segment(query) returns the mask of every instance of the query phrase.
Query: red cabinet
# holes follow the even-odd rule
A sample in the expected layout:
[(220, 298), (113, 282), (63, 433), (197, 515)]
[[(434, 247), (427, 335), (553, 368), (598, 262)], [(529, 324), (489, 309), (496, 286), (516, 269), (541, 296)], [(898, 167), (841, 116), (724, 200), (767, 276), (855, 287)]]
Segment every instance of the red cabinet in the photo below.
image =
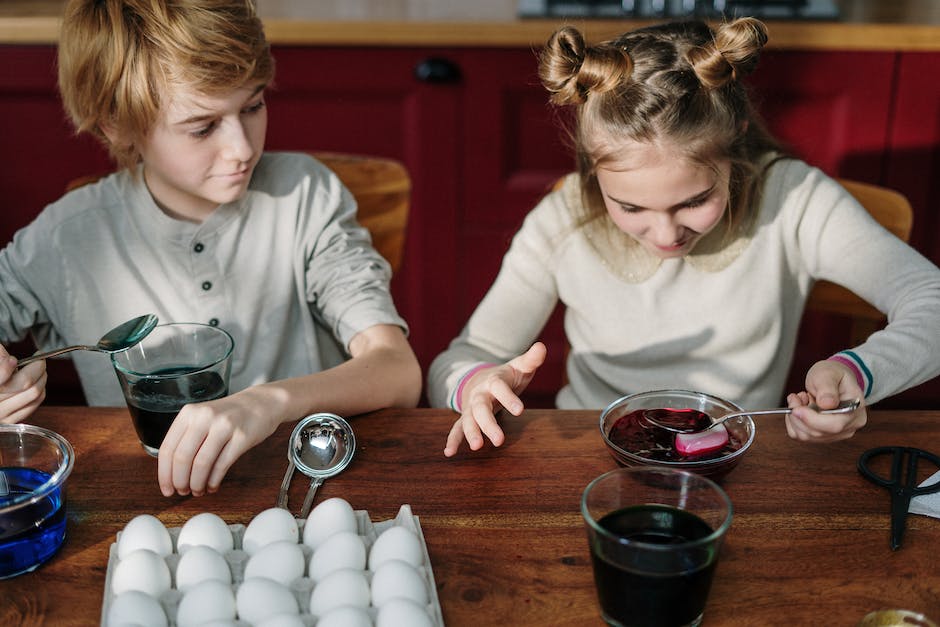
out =
[[(413, 178), (412, 208), (402, 270), (392, 283), (397, 303), (412, 327), (412, 342), (424, 368), (461, 328), (496, 274), (500, 260), (524, 216), (559, 176), (572, 169), (572, 161), (538, 78), (535, 51), (516, 48), (370, 48), (274, 46), (278, 75), (268, 98), (270, 117), (267, 147), (273, 150), (330, 150), (391, 156), (404, 161)], [(766, 54), (751, 84), (771, 127), (798, 154), (831, 174), (894, 186), (909, 196), (916, 210), (913, 245), (940, 263), (936, 212), (940, 191), (937, 166), (940, 155), (940, 85), (925, 78), (938, 76), (940, 53), (770, 51)], [(75, 138), (63, 116), (55, 88), (53, 46), (8, 46), (0, 49), (0, 130), (7, 156), (0, 172), (0, 195), (6, 204), (0, 218), (0, 241), (6, 241), (48, 202), (58, 197), (69, 179), (110, 168), (105, 153), (89, 138)], [(797, 371), (818, 356), (843, 348), (844, 320), (809, 320), (801, 333)], [(530, 398), (537, 404), (549, 403), (561, 377), (565, 342), (557, 314), (545, 332), (550, 361), (532, 384)], [(940, 383), (934, 382), (899, 397), (898, 403), (934, 405), (940, 400)], [(418, 68), (433, 79), (418, 79)]]

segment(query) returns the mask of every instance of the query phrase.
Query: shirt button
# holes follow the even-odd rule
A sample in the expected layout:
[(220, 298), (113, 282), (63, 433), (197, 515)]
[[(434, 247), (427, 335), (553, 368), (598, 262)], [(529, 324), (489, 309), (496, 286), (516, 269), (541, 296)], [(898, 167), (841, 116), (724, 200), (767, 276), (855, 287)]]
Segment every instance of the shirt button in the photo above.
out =
[(212, 287), (212, 283), (209, 281), (204, 281), (201, 286), (204, 291), (209, 291)]
[(193, 248), (193, 250), (197, 253), (201, 253), (204, 249), (204, 245), (201, 243), (196, 243)]
[(211, 318), (208, 323), (210, 326), (217, 327), (219, 324), (219, 320), (216, 318)]

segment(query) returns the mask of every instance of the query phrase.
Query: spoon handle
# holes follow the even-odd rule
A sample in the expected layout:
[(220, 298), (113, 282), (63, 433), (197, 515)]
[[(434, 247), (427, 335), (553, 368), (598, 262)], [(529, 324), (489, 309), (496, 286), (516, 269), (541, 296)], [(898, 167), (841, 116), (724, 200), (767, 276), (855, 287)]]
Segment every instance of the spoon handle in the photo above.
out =
[[(745, 415), (761, 415), (778, 414), (787, 415), (792, 413), (793, 408), (779, 408), (764, 410), (742, 411), (727, 414), (708, 427), (709, 429), (728, 420), (728, 419)], [(842, 401), (836, 408), (821, 410), (815, 403), (811, 403), (809, 407), (821, 414), (834, 414), (849, 413), (856, 410), (860, 404), (859, 398), (847, 401)]]
[(280, 487), (276, 503), (276, 507), (288, 509), (287, 502), (288, 504), (288, 490), (295, 468), (293, 463), (289, 458), (288, 462), (288, 466)]
[(323, 478), (316, 477), (311, 479), (311, 483), (305, 498), (301, 511), (301, 518), (306, 518), (310, 510), (316, 493), (319, 486), (323, 484)]
[(96, 346), (80, 345), (76, 345), (47, 352), (35, 354), (18, 360), (17, 363), (17, 369), (35, 361), (46, 359), (77, 350), (98, 350)]

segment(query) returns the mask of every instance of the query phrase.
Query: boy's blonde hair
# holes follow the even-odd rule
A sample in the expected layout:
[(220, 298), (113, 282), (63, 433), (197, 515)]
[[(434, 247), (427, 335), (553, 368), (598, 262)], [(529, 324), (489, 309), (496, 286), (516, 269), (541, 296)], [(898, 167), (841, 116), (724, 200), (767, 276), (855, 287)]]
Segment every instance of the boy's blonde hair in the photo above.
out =
[[(209, 95), (221, 94), (254, 82), (267, 83), (273, 78), (274, 62), (252, 0), (70, 0), (65, 8), (58, 50), (58, 82), (65, 109), (78, 133), (89, 132), (105, 143), (119, 167), (132, 167), (141, 159), (137, 147), (156, 122), (170, 85), (181, 85)], [(103, 131), (107, 127), (120, 142), (109, 142)]]
[(764, 24), (754, 18), (742, 18), (710, 28), (704, 22), (694, 21), (656, 25), (627, 33), (616, 39), (589, 47), (578, 29), (563, 26), (549, 40), (540, 58), (540, 76), (554, 104), (572, 106), (574, 117), (570, 132), (581, 177), (584, 212), (579, 223), (585, 224), (606, 215), (596, 178), (597, 166), (618, 161), (624, 140), (646, 143), (661, 143), (680, 148), (690, 161), (712, 167), (719, 160), (728, 159), (731, 163), (730, 197), (725, 219), (730, 233), (752, 216), (765, 170), (759, 165), (763, 157), (780, 149), (754, 111), (741, 79), (753, 70), (768, 36)]

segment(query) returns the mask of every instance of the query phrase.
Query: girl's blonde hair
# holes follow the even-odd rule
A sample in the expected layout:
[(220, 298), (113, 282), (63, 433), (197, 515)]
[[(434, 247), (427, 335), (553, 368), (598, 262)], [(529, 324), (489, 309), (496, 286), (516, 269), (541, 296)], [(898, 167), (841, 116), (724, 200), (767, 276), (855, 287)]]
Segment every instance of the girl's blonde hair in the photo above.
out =
[[(78, 133), (88, 132), (103, 140), (119, 167), (131, 167), (139, 161), (140, 156), (136, 147), (156, 123), (169, 85), (183, 85), (206, 94), (220, 94), (255, 82), (268, 83), (274, 75), (274, 62), (252, 0), (71, 0), (65, 8), (58, 52), (58, 82), (65, 109)], [(109, 127), (121, 141), (110, 143), (102, 131)]]
[(581, 179), (584, 214), (579, 221), (583, 224), (606, 214), (596, 178), (597, 166), (617, 161), (625, 140), (647, 143), (660, 142), (682, 149), (689, 160), (712, 167), (719, 160), (728, 159), (731, 163), (729, 210), (725, 212), (728, 229), (734, 229), (752, 214), (765, 169), (758, 166), (762, 156), (780, 149), (755, 113), (741, 79), (755, 68), (761, 50), (767, 41), (766, 26), (754, 18), (740, 18), (712, 29), (703, 22), (693, 21), (656, 25), (627, 33), (615, 40), (588, 46), (579, 30), (569, 26), (554, 32), (540, 56), (540, 77), (554, 104), (573, 107), (573, 118), (569, 130)]

